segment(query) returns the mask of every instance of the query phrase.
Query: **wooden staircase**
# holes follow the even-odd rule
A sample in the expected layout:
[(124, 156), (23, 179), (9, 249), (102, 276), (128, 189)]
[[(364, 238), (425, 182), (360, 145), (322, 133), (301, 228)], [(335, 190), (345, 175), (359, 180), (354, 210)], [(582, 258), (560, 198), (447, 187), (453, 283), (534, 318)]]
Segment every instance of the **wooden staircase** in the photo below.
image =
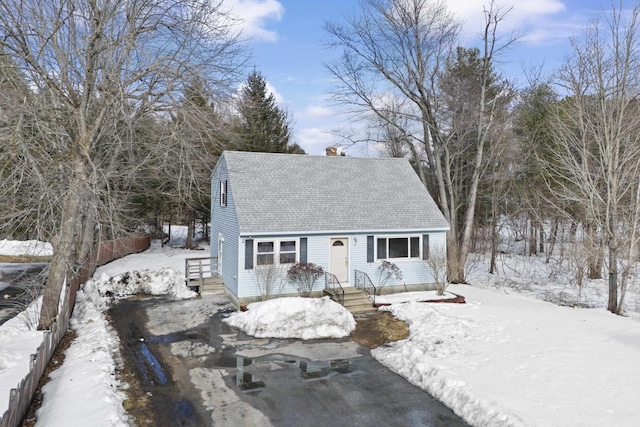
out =
[(207, 278), (203, 279), (201, 286), (200, 284), (200, 289), (199, 293), (202, 295), (216, 295), (223, 296), (225, 295), (224, 286), (221, 277), (217, 276)]
[(198, 258), (191, 258), (185, 259), (185, 281), (187, 286), (195, 288), (200, 295), (225, 295), (224, 288), (221, 277), (217, 275), (217, 257), (202, 257)]
[(354, 287), (343, 287), (344, 294), (342, 294), (325, 289), (324, 294), (330, 296), (331, 299), (341, 304), (355, 316), (370, 314), (376, 311), (371, 301), (367, 292)]

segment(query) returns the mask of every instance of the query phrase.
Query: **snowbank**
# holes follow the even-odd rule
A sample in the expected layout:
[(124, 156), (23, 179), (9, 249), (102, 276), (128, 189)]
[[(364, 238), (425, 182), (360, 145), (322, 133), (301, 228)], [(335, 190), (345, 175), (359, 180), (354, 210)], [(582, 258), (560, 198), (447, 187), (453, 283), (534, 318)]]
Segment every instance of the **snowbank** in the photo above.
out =
[(323, 338), (338, 338), (348, 336), (355, 328), (356, 324), (352, 314), (342, 306), (327, 297), (315, 298), (290, 297), (249, 304), (248, 311), (232, 313), (229, 317), (223, 320), (230, 325), (240, 329), (250, 335), (257, 337), (292, 338), (310, 339)]
[(35, 301), (24, 311), (0, 326), (0, 385), (0, 417), (8, 408), (11, 388), (16, 388), (29, 371), (31, 366), (31, 359), (30, 355), (35, 353), (38, 347), (42, 343), (44, 332), (36, 330), (39, 317), (41, 298)]
[(637, 425), (640, 413), (637, 403), (637, 380), (640, 376), (640, 327), (637, 321), (612, 314), (603, 309), (579, 309), (559, 306), (520, 295), (507, 295), (464, 285), (451, 285), (451, 291), (465, 296), (467, 304), (431, 304), (410, 302), (381, 308), (391, 311), (393, 315), (408, 322), (410, 329), (410, 338), (372, 351), (373, 356), (391, 369), (439, 399), (472, 425), (481, 426), (559, 425), (568, 426), (605, 425), (628, 426)]
[(47, 242), (43, 242), (35, 240), (20, 241), (8, 240), (4, 239), (0, 241), (0, 255), (15, 256), (51, 256), (53, 253), (53, 249), (51, 244)]
[[(78, 291), (76, 303), (70, 326), (77, 333), (77, 338), (65, 352), (64, 364), (50, 374), (50, 380), (42, 389), (44, 399), (36, 415), (38, 419), (36, 426), (57, 427), (67, 427), (71, 425), (85, 425), (117, 427), (134, 425), (123, 406), (126, 394), (122, 391), (124, 384), (116, 378), (116, 369), (118, 357), (119, 339), (116, 333), (106, 320), (103, 311), (107, 307), (106, 299), (97, 295), (95, 286)], [(70, 420), (69, 407), (74, 407), (74, 416)]]
[(137, 294), (158, 295), (167, 295), (173, 299), (184, 299), (196, 297), (197, 293), (185, 286), (185, 281), (184, 274), (176, 271), (170, 268), (165, 268), (158, 270), (136, 270), (130, 271), (111, 277), (104, 273), (99, 278), (88, 281), (84, 286), (92, 287), (95, 286), (100, 295), (109, 297), (122, 298)]

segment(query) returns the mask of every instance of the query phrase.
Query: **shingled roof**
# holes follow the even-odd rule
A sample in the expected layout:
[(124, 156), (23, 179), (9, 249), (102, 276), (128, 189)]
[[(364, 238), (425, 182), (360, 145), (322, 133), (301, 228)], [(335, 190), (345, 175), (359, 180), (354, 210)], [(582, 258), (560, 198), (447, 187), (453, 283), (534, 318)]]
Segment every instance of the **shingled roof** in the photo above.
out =
[(233, 198), (241, 234), (347, 231), (385, 231), (444, 230), (449, 228), (446, 220), (406, 159), (377, 158), (333, 157), (263, 153), (225, 151), (222, 156), (227, 168), (229, 179), (229, 190)]

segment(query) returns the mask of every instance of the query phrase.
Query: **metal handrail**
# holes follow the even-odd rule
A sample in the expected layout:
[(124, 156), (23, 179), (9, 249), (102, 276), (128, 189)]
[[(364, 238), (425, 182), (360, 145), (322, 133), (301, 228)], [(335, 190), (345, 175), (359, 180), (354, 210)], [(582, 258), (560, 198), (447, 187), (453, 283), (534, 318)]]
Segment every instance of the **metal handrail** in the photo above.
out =
[[(367, 273), (359, 270), (355, 270), (355, 284), (356, 288), (360, 289), (367, 292), (370, 296), (373, 295), (373, 304), (375, 304), (375, 299), (377, 292), (375, 286), (369, 277)], [(373, 294), (371, 291), (372, 288)]]
[(339, 298), (341, 300), (339, 301), (342, 305), (344, 302), (344, 290), (336, 276), (328, 272), (325, 272), (325, 290), (328, 290)]

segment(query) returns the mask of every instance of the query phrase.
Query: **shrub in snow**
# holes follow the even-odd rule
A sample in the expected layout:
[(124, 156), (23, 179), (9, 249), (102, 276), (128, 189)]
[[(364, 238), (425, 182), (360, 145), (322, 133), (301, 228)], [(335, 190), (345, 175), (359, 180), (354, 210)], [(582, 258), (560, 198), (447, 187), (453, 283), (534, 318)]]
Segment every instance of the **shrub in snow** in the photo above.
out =
[(389, 279), (393, 276), (397, 280), (402, 280), (403, 277), (402, 272), (396, 264), (386, 260), (382, 260), (380, 264), (377, 269), (378, 275), (378, 286), (377, 288), (378, 292), (384, 287)]
[(272, 296), (281, 294), (285, 284), (284, 266), (280, 264), (268, 264), (264, 265), (259, 265), (254, 268), (254, 272), (257, 286), (263, 301), (268, 299)]
[(447, 276), (447, 263), (446, 250), (443, 248), (435, 248), (437, 249), (431, 250), (426, 260), (423, 261), (423, 265), (432, 278), (435, 283), (438, 296), (439, 295), (444, 295), (448, 285)]
[(292, 265), (287, 272), (287, 277), (293, 282), (297, 284), (300, 295), (307, 298), (313, 290), (313, 288), (318, 279), (324, 275), (324, 271), (321, 266), (311, 263), (300, 263), (300, 262)]

